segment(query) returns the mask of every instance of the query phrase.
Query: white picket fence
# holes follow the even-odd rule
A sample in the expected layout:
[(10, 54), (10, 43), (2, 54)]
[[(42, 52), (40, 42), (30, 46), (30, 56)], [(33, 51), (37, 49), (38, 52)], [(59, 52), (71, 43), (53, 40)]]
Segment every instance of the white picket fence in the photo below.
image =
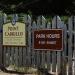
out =
[[(7, 21), (7, 17), (6, 15), (2, 15), (2, 17), (0, 17), (0, 63), (3, 63), (5, 65), (10, 65), (14, 64), (18, 66), (31, 66), (36, 67), (40, 66), (44, 68), (48, 68), (50, 71), (55, 72), (62, 72), (62, 75), (75, 75), (75, 70), (74, 72), (75, 68), (75, 16), (71, 16), (68, 21), (67, 24), (64, 24), (63, 20), (62, 22), (59, 16), (54, 16), (54, 19), (53, 17), (52, 22), (47, 21), (44, 16), (39, 16), (36, 21), (32, 21), (34, 20), (30, 17), (32, 16), (26, 15), (24, 15), (23, 20), (26, 25), (27, 38), (26, 42), (27, 40), (27, 46), (25, 47), (16, 47), (2, 46), (2, 40), (3, 42), (2, 37), (3, 37), (2, 35), (2, 31), (3, 23), (5, 23), (9, 21), (8, 19)], [(63, 44), (64, 42), (63, 47), (63, 51), (50, 51), (48, 50), (44, 51), (42, 50), (43, 51), (37, 50), (39, 51), (33, 50), (33, 38), (34, 40), (33, 33), (32, 35), (33, 30), (37, 30), (39, 29), (63, 29)], [(19, 17), (16, 15), (17, 16), (16, 18), (17, 22)]]

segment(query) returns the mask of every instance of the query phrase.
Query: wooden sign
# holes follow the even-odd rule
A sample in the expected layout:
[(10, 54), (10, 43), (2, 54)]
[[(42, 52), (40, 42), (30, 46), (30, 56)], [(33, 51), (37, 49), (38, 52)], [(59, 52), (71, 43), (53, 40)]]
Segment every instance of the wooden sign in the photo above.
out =
[(59, 51), (63, 50), (63, 30), (61, 29), (52, 29), (46, 30), (47, 29), (43, 30), (36, 30), (35, 29), (34, 34), (33, 38), (34, 36), (34, 41), (33, 46), (35, 50), (46, 50)]
[(12, 23), (7, 23), (3, 25), (3, 45), (5, 46), (9, 46), (7, 45), (12, 46), (26, 46), (26, 39), (25, 28), (25, 24), (24, 23), (16, 22), (16, 24), (14, 25), (10, 24)]

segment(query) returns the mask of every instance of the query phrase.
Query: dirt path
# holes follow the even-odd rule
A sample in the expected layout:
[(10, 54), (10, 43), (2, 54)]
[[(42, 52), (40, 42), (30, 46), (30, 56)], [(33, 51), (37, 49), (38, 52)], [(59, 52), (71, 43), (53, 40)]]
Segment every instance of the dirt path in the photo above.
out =
[(8, 73), (10, 74), (6, 73), (5, 73), (1, 71), (0, 74), (1, 75), (37, 75), (35, 74), (12, 74)]
[(10, 74), (2, 72), (0, 72), (0, 75), (18, 75), (16, 74)]

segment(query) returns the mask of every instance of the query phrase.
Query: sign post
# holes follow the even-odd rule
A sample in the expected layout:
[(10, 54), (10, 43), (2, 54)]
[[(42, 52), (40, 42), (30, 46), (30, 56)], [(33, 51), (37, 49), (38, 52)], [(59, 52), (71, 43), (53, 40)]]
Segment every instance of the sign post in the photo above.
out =
[(63, 49), (63, 30), (61, 29), (51, 29), (45, 30), (47, 29), (43, 30), (44, 29), (40, 30), (35, 30), (34, 33), (34, 37), (33, 35), (34, 39), (33, 48), (36, 50), (44, 50), (57, 51), (62, 51)]

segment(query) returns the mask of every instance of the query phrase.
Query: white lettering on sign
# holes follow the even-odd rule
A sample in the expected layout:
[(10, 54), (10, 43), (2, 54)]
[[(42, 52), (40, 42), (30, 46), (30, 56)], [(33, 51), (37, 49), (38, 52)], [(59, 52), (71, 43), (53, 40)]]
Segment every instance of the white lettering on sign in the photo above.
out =
[(47, 41), (47, 44), (56, 44), (56, 41)]
[(60, 38), (60, 34), (36, 34), (36, 38)]
[(46, 44), (56, 44), (56, 41), (39, 41), (38, 44), (43, 44), (41, 45)]
[(36, 34), (36, 38), (45, 38), (45, 34)]
[(39, 41), (39, 44), (45, 44), (45, 41)]
[(46, 38), (60, 38), (60, 34), (46, 34)]

